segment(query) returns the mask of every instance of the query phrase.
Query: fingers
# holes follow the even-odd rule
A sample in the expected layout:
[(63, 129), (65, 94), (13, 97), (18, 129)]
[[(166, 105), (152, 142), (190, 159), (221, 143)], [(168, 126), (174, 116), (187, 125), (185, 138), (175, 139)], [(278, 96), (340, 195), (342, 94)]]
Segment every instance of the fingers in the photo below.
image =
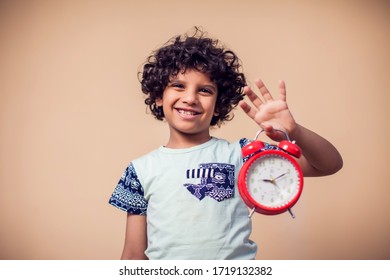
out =
[(239, 104), (239, 105), (242, 109), (250, 118), (254, 119), (257, 112), (258, 111), (249, 105), (244, 101), (240, 101)]
[(281, 128), (276, 129), (272, 124), (273, 123), (263, 122), (262, 122), (260, 126), (264, 131), (269, 138), (279, 141), (285, 139), (285, 133), (281, 131), (284, 131), (284, 129), (279, 129)]
[(285, 82), (282, 80), (280, 80), (279, 83), (279, 95), (280, 93), (279, 97), (281, 100), (286, 101), (286, 89)]
[[(256, 79), (255, 83), (259, 90), (263, 99), (263, 100), (248, 86), (244, 88), (244, 92), (245, 94), (253, 104), (255, 106), (256, 106), (258, 109), (261, 104), (274, 100), (271, 94), (261, 79)], [(279, 99), (286, 101), (286, 88), (285, 83), (282, 79), (279, 82)]]
[(285, 82), (281, 80), (278, 84), (279, 95), (278, 99), (274, 99), (267, 88), (261, 80), (258, 79), (254, 82), (261, 94), (257, 94), (248, 86), (244, 88), (244, 93), (252, 104), (248, 103), (245, 101), (240, 101), (239, 105), (245, 113), (259, 125), (265, 132), (267, 136), (276, 141), (279, 141), (284, 138), (283, 131), (290, 127), (292, 122), (294, 122), (288, 108), (286, 101), (286, 89)]
[(263, 103), (262, 101), (254, 91), (248, 86), (247, 85), (244, 89), (244, 93), (256, 108), (261, 107), (259, 106)]
[(273, 100), (273, 98), (269, 91), (261, 79), (257, 79), (256, 81), (255, 79), (255, 83), (263, 97), (266, 102), (272, 100)]
[[(272, 96), (267, 88), (261, 79), (256, 79), (255, 83), (261, 93), (262, 99), (247, 85), (244, 89), (244, 93), (248, 98), (254, 106), (256, 108), (253, 108), (244, 101), (240, 101), (240, 106), (248, 116), (249, 116), (253, 119), (260, 108), (262, 104), (273, 101), (274, 100)], [(279, 99), (286, 102), (286, 88), (284, 80), (279, 80)]]

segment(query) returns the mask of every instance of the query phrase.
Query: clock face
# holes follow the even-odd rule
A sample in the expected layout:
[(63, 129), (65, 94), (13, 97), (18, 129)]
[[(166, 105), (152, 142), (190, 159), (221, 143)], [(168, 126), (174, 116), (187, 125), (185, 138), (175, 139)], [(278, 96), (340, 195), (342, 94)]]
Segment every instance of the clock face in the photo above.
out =
[(302, 176), (295, 161), (294, 162), (287, 157), (279, 153), (266, 153), (253, 161), (247, 170), (246, 179), (247, 190), (254, 201), (267, 208), (271, 208), (289, 207), (296, 202), (301, 191), (302, 181)]

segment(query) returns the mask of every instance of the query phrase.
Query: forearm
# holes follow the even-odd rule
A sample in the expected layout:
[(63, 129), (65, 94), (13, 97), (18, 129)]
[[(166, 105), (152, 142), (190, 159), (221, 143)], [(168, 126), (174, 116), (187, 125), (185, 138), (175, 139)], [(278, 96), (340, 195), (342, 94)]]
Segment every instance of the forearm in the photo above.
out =
[(324, 176), (333, 174), (340, 170), (344, 164), (341, 156), (337, 149), (327, 140), (314, 132), (298, 124), (290, 134), (290, 138), (296, 141), (296, 144), (301, 148), (303, 156), (298, 160), (301, 166), (304, 176), (310, 177), (311, 176)]
[(122, 260), (145, 260), (149, 258), (145, 255), (145, 251), (147, 247), (147, 233), (146, 216), (129, 214), (127, 216), (126, 231), (125, 238), (125, 242), (121, 257)]
[(129, 252), (128, 250), (124, 249), (121, 256), (121, 260), (148, 260), (147, 256), (142, 252)]

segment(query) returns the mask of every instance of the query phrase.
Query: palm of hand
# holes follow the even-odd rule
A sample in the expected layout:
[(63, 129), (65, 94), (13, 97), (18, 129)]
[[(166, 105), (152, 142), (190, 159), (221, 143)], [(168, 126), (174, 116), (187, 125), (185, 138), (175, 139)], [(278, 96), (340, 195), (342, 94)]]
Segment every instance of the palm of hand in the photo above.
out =
[(281, 130), (289, 134), (295, 129), (296, 123), (288, 107), (286, 100), (286, 91), (284, 81), (279, 82), (279, 90), (280, 94), (278, 99), (274, 99), (261, 80), (257, 80), (256, 84), (259, 89), (262, 96), (262, 100), (250, 87), (245, 87), (244, 92), (252, 103), (253, 108), (244, 101), (240, 101), (240, 106), (246, 114), (256, 122), (266, 133), (268, 137), (275, 141), (280, 141), (286, 138), (285, 137), (284, 133), (277, 130)]

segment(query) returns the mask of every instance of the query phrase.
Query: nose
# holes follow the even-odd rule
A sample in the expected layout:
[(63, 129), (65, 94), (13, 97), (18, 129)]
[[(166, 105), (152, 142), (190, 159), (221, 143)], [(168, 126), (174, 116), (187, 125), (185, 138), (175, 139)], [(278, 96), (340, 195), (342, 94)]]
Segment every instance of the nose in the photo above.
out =
[(196, 104), (197, 100), (197, 92), (195, 90), (191, 89), (187, 89), (183, 94), (182, 99), (183, 102), (187, 104)]

